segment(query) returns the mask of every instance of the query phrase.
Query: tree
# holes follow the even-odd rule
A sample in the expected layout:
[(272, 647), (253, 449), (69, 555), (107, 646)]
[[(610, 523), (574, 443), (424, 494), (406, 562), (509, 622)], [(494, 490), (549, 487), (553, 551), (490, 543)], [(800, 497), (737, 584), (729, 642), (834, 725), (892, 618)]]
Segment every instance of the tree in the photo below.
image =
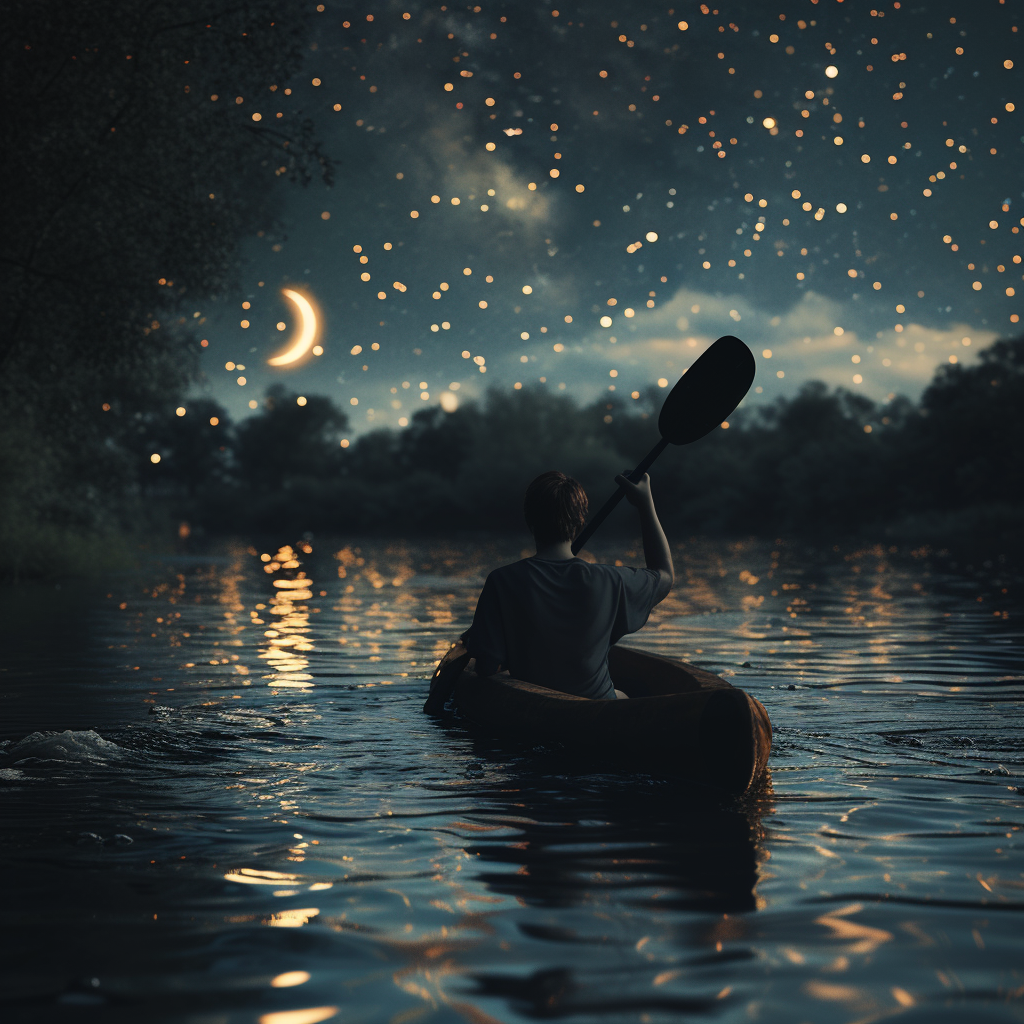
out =
[(348, 426), (348, 415), (323, 396), (301, 397), (287, 391), (281, 383), (269, 388), (260, 413), (246, 419), (238, 428), (235, 454), (239, 478), (246, 489), (256, 495), (286, 491), (304, 478), (315, 481), (340, 480), (342, 452), (340, 442)]
[[(0, 450), (38, 450), (23, 491), (27, 514), (61, 517), (94, 526), (98, 516), (94, 474), (100, 461), (123, 486), (103, 488), (109, 516), (131, 488), (132, 463), (116, 455), (138, 424), (134, 416), (175, 398), (193, 375), (203, 303), (233, 286), (238, 240), (264, 217), (271, 221), (270, 188), (281, 172), (304, 181), (316, 170), (330, 181), (330, 163), (317, 148), (311, 123), (295, 113), (270, 123), (255, 120), (261, 101), (298, 70), (307, 17), (293, 5), (273, 0), (245, 0), (225, 8), (207, 0), (160, 0), (142, 5), (126, 0), (10, 0), (0, 15), (0, 52), (2, 56), (5, 228), (0, 244), (0, 295)], [(62, 494), (60, 505), (46, 504), (45, 494)]]
[(218, 403), (209, 399), (194, 399), (176, 408), (161, 406), (144, 417), (140, 415), (128, 445), (144, 487), (147, 491), (195, 498), (200, 491), (225, 486), (230, 478), (232, 451), (232, 423), (225, 409)]
[(1001, 340), (982, 352), (979, 363), (969, 367), (959, 364), (942, 366), (920, 400), (920, 415), (912, 418), (907, 432), (909, 501), (918, 508), (952, 509), (996, 501), (1020, 504), (1024, 499), (1024, 352), (1024, 337), (1013, 340)]

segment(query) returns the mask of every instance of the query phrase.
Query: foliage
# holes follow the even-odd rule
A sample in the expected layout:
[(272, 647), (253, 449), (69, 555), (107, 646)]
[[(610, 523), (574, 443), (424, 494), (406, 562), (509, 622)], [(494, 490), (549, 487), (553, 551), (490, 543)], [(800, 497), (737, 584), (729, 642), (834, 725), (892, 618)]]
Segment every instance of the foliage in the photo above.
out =
[(270, 126), (252, 121), (252, 98), (281, 85), (299, 68), (307, 14), (277, 0), (245, 0), (227, 7), (204, 0), (159, 0), (141, 5), (127, 0), (9, 0), (0, 15), (4, 127), (2, 175), (6, 227), (0, 242), (0, 456), (15, 473), (20, 498), (5, 496), (6, 515), (48, 520), (58, 528), (105, 529), (132, 518), (136, 462), (133, 446), (143, 421), (182, 392), (194, 373), (201, 304), (233, 285), (239, 238), (273, 222), (269, 189), (279, 173), (304, 181), (315, 171), (330, 179), (330, 164), (318, 149), (310, 122), (286, 117)]
[[(936, 543), (1020, 548), (1015, 525), (1024, 509), (1024, 479), (1019, 452), (1024, 441), (1024, 339), (997, 343), (975, 367), (941, 369), (917, 406), (902, 397), (880, 405), (853, 393), (811, 381), (795, 395), (732, 417), (728, 430), (717, 430), (696, 444), (666, 451), (652, 473), (660, 513), (671, 535), (679, 538), (700, 533), (787, 535), (822, 541), (852, 535)], [(522, 531), (521, 496), (529, 480), (546, 469), (559, 467), (582, 481), (596, 506), (612, 491), (614, 474), (637, 462), (656, 439), (657, 392), (633, 404), (603, 400), (581, 407), (567, 397), (541, 388), (490, 394), (449, 414), (437, 408), (417, 412), (407, 430), (373, 430), (342, 450), (336, 440), (348, 421), (326, 398), (307, 398), (305, 407), (280, 388), (272, 392), (267, 410), (226, 434), (230, 468), (178, 514), (194, 516), (208, 531), (249, 529), (382, 532)], [(609, 524), (610, 530), (633, 530), (632, 516), (623, 506)]]
[(982, 351), (980, 362), (972, 366), (950, 365), (941, 368), (922, 397), (919, 417), (910, 420), (904, 499), (914, 509), (955, 509), (980, 502), (1016, 502), (1024, 493), (1024, 357), (1024, 342), (1003, 340)]
[[(614, 474), (636, 463), (656, 439), (657, 389), (636, 403), (602, 400), (581, 407), (567, 396), (542, 389), (490, 394), (449, 414), (436, 407), (417, 412), (407, 430), (374, 430), (342, 448), (349, 418), (325, 396), (298, 396), (275, 385), (256, 414), (236, 425), (210, 400), (191, 400), (183, 417), (167, 404), (137, 417), (118, 454), (93, 466), (94, 480), (117, 471), (119, 458), (143, 481), (138, 500), (162, 511), (166, 523), (185, 521), (207, 533), (269, 532), (390, 533), (524, 532), (520, 498), (530, 478), (547, 469), (559, 467), (583, 481), (595, 507), (612, 491)], [(788, 536), (821, 543), (849, 537), (954, 547), (980, 558), (1024, 555), (1019, 526), (1024, 512), (1024, 478), (1019, 454), (1024, 443), (1024, 338), (995, 344), (975, 367), (941, 369), (917, 406), (901, 397), (880, 406), (848, 391), (810, 382), (795, 395), (731, 417), (729, 429), (718, 429), (696, 444), (666, 451), (652, 473), (659, 510), (670, 536), (678, 540), (698, 534)], [(0, 530), (75, 550), (75, 534), (12, 514), (34, 499), (16, 487), (0, 493)], [(24, 476), (22, 462), (47, 463), (53, 456), (30, 435), (0, 434), (0, 472), (16, 481)], [(634, 531), (635, 517), (622, 505), (605, 529)], [(38, 557), (14, 564), (8, 555), (8, 571), (46, 571)], [(59, 507), (59, 492), (41, 499)], [(99, 517), (97, 531), (111, 526)]]

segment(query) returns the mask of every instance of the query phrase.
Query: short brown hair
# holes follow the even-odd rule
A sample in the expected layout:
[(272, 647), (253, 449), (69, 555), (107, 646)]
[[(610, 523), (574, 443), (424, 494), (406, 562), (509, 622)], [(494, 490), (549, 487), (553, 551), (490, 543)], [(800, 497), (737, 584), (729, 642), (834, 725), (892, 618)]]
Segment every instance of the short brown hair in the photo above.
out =
[(529, 484), (524, 499), (524, 515), (528, 526), (538, 543), (553, 543), (566, 540), (573, 540), (585, 523), (588, 510), (588, 498), (582, 486), (574, 479), (559, 471), (550, 471), (540, 475)]

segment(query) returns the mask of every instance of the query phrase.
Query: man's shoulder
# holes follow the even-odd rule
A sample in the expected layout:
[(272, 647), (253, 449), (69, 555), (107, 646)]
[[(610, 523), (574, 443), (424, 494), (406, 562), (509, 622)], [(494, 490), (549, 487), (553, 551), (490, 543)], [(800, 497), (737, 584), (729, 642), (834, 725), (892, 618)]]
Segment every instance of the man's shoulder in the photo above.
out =
[(590, 586), (602, 586), (615, 588), (624, 587), (629, 591), (643, 585), (648, 577), (653, 577), (656, 581), (659, 571), (643, 567), (600, 562), (588, 562), (577, 558), (575, 562), (579, 567), (578, 572), (580, 578), (586, 580)]
[(590, 563), (590, 567), (595, 570), (599, 570), (613, 576), (633, 576), (633, 575), (657, 571), (641, 566), (637, 566), (625, 565), (621, 563)]
[(626, 594), (642, 594), (650, 587), (657, 587), (661, 574), (659, 570), (643, 566), (631, 566), (618, 564), (596, 563), (591, 568), (602, 570), (613, 586), (621, 586)]
[(509, 563), (495, 568), (490, 571), (487, 578), (498, 580), (510, 578), (518, 576), (527, 571), (527, 565), (531, 559), (524, 558), (515, 562)]
[(612, 578), (633, 577), (639, 574), (657, 574), (657, 570), (640, 567), (591, 561), (578, 557), (562, 561), (539, 560), (531, 557), (526, 557), (517, 561), (493, 569), (488, 575), (488, 579), (512, 579), (528, 576), (531, 572), (536, 571), (593, 578), (600, 577)]

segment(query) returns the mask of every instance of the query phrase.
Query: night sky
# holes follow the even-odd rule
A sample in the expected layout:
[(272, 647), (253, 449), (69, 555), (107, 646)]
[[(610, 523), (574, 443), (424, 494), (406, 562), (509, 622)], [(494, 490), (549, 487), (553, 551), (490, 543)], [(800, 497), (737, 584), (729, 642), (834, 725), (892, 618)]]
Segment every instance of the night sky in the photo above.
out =
[[(268, 82), (262, 94), (232, 98), (239, 118), (273, 121), (278, 111), (299, 110), (312, 119), (338, 167), (334, 187), (279, 185), (277, 210), (285, 232), (268, 230), (243, 242), (242, 291), (201, 313), (203, 392), (246, 416), (276, 381), (299, 394), (326, 394), (350, 413), (353, 435), (375, 426), (404, 426), (414, 411), (439, 402), (448, 408), (493, 388), (548, 386), (587, 401), (612, 388), (622, 397), (674, 380), (713, 339), (728, 332), (745, 339), (758, 357), (753, 403), (792, 393), (812, 377), (882, 400), (894, 392), (916, 397), (941, 363), (973, 361), (992, 340), (1020, 333), (1023, 214), (1020, 5), (1012, 2), (860, 4), (830, 0), (763, 2), (726, 5), (587, 3), (321, 5), (303, 69), (291, 82)], [(287, 368), (266, 365), (297, 334), (296, 314), (281, 288), (304, 291), (320, 311), (322, 352)]]

